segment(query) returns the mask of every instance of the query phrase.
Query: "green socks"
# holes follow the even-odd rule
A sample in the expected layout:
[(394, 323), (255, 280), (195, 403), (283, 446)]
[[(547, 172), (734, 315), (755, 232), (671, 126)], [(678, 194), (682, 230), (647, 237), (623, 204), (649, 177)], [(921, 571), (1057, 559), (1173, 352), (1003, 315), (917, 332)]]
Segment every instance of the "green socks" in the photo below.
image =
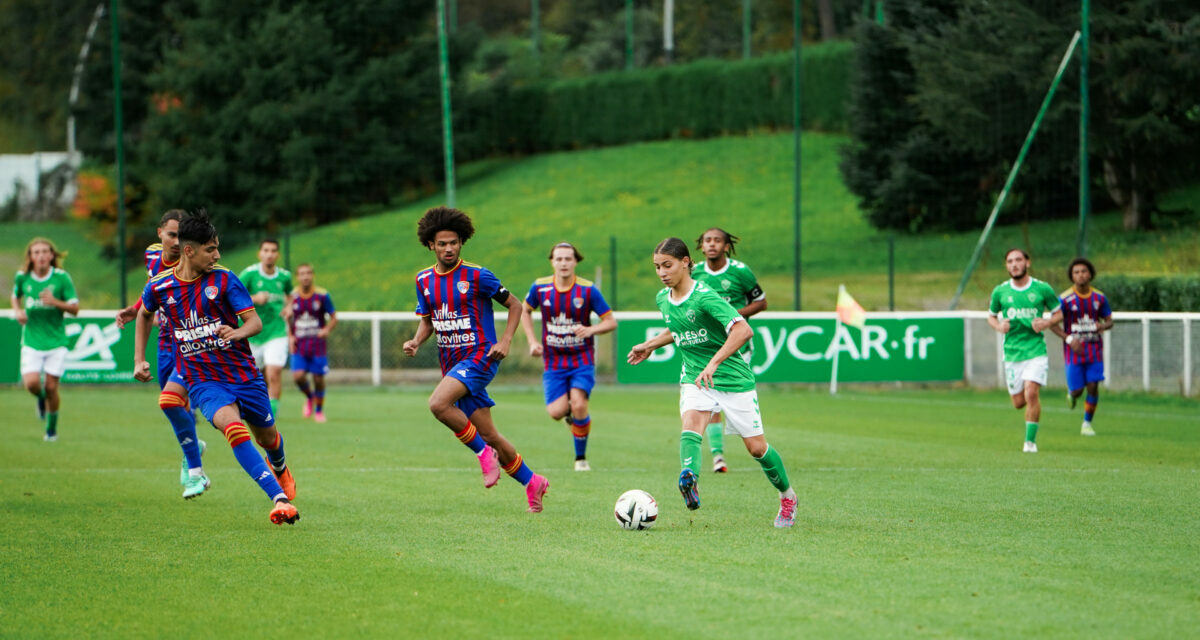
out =
[(684, 430), (682, 433), (680, 441), (680, 452), (681, 468), (690, 468), (695, 474), (699, 475), (700, 471), (700, 467), (702, 446), (702, 436), (698, 433)]
[(1039, 426), (1037, 422), (1030, 422), (1026, 421), (1026, 441), (1031, 442), (1036, 442), (1036, 436)]
[(709, 439), (711, 452), (714, 455), (723, 453), (723, 423), (712, 423), (707, 425), (706, 429), (706, 433)]
[(279, 399), (271, 398), (269, 400), (272, 416), (277, 416), (278, 414), (277, 410), (278, 400)]
[(790, 483), (782, 458), (774, 448), (768, 445), (767, 452), (760, 458), (756, 458), (770, 482), (779, 492), (786, 492), (790, 487)]
[(51, 436), (56, 435), (58, 416), (58, 412), (48, 412), (46, 419), (46, 433)]

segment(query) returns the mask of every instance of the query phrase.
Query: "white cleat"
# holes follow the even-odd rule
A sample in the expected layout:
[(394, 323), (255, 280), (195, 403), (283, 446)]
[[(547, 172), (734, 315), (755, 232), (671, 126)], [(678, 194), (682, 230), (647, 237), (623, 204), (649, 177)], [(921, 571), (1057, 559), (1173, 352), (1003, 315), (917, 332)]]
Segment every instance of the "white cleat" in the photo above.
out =
[(713, 473), (724, 473), (728, 472), (728, 467), (722, 454), (714, 454), (713, 459)]
[(1038, 451), (1037, 447), (1035, 443), (1027, 440), (1024, 444), (1023, 452), (1030, 453), (1037, 453)]
[(575, 461), (574, 468), (575, 471), (590, 471), (590, 465), (586, 459), (580, 459)]
[(1095, 436), (1096, 434), (1089, 421), (1083, 421), (1081, 428), (1081, 435), (1086, 436)]

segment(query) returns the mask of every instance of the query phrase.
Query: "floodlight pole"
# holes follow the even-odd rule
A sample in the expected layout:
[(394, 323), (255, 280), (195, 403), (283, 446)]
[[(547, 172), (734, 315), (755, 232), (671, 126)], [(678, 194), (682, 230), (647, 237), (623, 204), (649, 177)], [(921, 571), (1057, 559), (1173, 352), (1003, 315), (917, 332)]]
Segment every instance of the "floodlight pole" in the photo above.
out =
[(1080, 74), (1079, 169), (1079, 224), (1076, 243), (1078, 256), (1087, 256), (1087, 220), (1090, 213), (1090, 174), (1088, 134), (1090, 113), (1089, 74), (1090, 10), (1090, 0), (1081, 0)]
[(801, 33), (801, 0), (793, 0), (794, 26), (793, 34), (794, 46), (793, 95), (794, 157), (794, 205), (793, 209), (794, 223), (794, 251), (793, 255), (794, 265), (794, 307), (796, 311), (801, 310), (801, 203), (802, 196), (801, 177), (801, 125), (802, 71), (801, 52), (802, 48)]
[(451, 103), (446, 24), (446, 0), (437, 0), (437, 17), (440, 83), (441, 87), (445, 177), (446, 205), (452, 208), (456, 206), (453, 149), (453, 139), (451, 113)]
[(127, 299), (126, 266), (126, 217), (124, 197), (124, 180), (123, 111), (122, 107), (119, 9), (119, 0), (111, 0), (110, 18), (112, 46), (112, 57), (114, 96), (114, 125), (117, 171), (117, 184), (118, 232), (117, 245), (118, 261), (119, 301), (121, 308), (125, 308)]

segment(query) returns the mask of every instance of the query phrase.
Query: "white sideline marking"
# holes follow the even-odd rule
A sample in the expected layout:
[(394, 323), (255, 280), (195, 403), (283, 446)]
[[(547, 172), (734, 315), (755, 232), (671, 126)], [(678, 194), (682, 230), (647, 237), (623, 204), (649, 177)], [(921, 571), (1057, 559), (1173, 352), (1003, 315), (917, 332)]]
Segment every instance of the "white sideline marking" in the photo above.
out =
[[(845, 398), (849, 399), (883, 403), (898, 403), (963, 407), (986, 409), (1006, 409), (1011, 406), (1005, 402), (986, 403), (978, 402), (960, 402), (949, 400), (922, 399), (903, 397), (884, 397), (862, 394), (845, 394)], [(1111, 409), (1103, 403), (1098, 408), (1098, 414), (1105, 416), (1119, 416), (1141, 418), (1152, 418), (1196, 422), (1194, 415), (1147, 412), (1118, 409)], [(1044, 394), (1040, 395), (1042, 412), (1069, 414), (1078, 412), (1082, 417), (1082, 397), (1078, 408), (1074, 410), (1064, 407), (1047, 405), (1053, 401), (1065, 402), (1065, 394), (1056, 393), (1050, 396)]]

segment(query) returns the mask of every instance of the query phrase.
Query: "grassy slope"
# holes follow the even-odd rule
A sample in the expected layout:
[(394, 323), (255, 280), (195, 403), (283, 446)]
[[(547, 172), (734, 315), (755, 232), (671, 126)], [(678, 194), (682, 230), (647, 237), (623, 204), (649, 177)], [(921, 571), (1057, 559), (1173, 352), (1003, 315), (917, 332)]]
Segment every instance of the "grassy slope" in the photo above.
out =
[[(573, 473), (569, 432), (545, 417), (539, 391), (495, 388), (497, 422), (535, 468), (552, 479), (545, 514), (523, 514), (524, 495), (510, 480), (485, 493), (473, 458), (426, 413), (426, 391), (335, 390), (329, 397), (329, 425), (300, 422), (295, 393), (279, 411), (304, 518), (294, 527), (276, 528), (267, 522), (268, 503), (209, 427), (206, 465), (215, 485), (193, 503), (178, 498), (176, 446), (147, 387), (65, 390), (60, 442), (43, 444), (26, 393), (0, 389), (0, 461), (0, 637), (105, 637), (248, 636), (276, 627), (308, 637), (856, 637), (1184, 637), (1200, 626), (1200, 523), (1195, 514), (1198, 444), (1193, 403), (1127, 395), (1110, 397), (1097, 416), (1098, 438), (1077, 436), (1079, 413), (1047, 406), (1037, 456), (1019, 453), (1023, 426), (1000, 392), (928, 391), (842, 394), (774, 389), (761, 391), (768, 436), (785, 458), (802, 502), (795, 530), (773, 530), (776, 496), (748, 455), (732, 449), (730, 475), (701, 474), (702, 510), (688, 513), (673, 486), (678, 470), (678, 418), (672, 389), (598, 389), (593, 403), (592, 473)], [(611, 504), (622, 491), (648, 489), (660, 502), (660, 521), (649, 533), (623, 532), (612, 521)]]
[[(599, 265), (608, 273), (610, 237), (617, 237), (619, 306), (625, 309), (649, 309), (657, 286), (647, 254), (661, 238), (675, 234), (690, 241), (708, 226), (720, 224), (743, 238), (741, 256), (757, 271), (774, 309), (792, 309), (792, 141), (786, 133), (696, 141), (666, 141), (581, 152), (556, 153), (519, 160), (493, 160), (461, 168), (458, 204), (474, 216), (479, 234), (468, 246), (467, 258), (493, 268), (510, 288), (521, 291), (536, 277), (549, 272), (545, 257), (551, 244), (565, 239), (577, 243), (588, 258), (580, 270), (590, 276)], [(839, 136), (810, 134), (803, 140), (803, 287), (804, 309), (831, 309), (838, 283), (845, 283), (867, 309), (887, 308), (887, 237), (866, 225), (837, 171)], [(441, 198), (428, 198), (383, 214), (360, 218), (300, 233), (293, 237), (292, 262), (314, 261), (320, 282), (335, 293), (342, 309), (408, 309), (413, 305), (411, 274), (433, 261), (415, 241), (415, 222), (422, 212)], [(1200, 226), (1195, 215), (1152, 232), (1120, 233), (1119, 213), (1094, 215), (1090, 227), (1090, 254), (1104, 273), (1193, 273), (1200, 268)], [(899, 237), (896, 242), (896, 302), (899, 309), (946, 309), (979, 235), (974, 232)], [(1000, 265), (1002, 248), (1015, 244), (1032, 248), (1036, 275), (1064, 287), (1063, 266), (1074, 255), (1075, 221), (1066, 220), (997, 228), (965, 295), (963, 308), (983, 307), (993, 285), (1006, 277)], [(69, 264), (90, 306), (113, 306), (111, 267), (94, 268), (90, 258), (79, 251)], [(1200, 209), (1200, 185), (1166, 195), (1162, 207)], [(253, 248), (228, 252), (222, 262), (236, 271), (255, 260)], [(20, 226), (8, 225), (0, 245), (0, 256), (30, 234)], [(131, 291), (141, 286), (141, 274), (129, 276)]]

